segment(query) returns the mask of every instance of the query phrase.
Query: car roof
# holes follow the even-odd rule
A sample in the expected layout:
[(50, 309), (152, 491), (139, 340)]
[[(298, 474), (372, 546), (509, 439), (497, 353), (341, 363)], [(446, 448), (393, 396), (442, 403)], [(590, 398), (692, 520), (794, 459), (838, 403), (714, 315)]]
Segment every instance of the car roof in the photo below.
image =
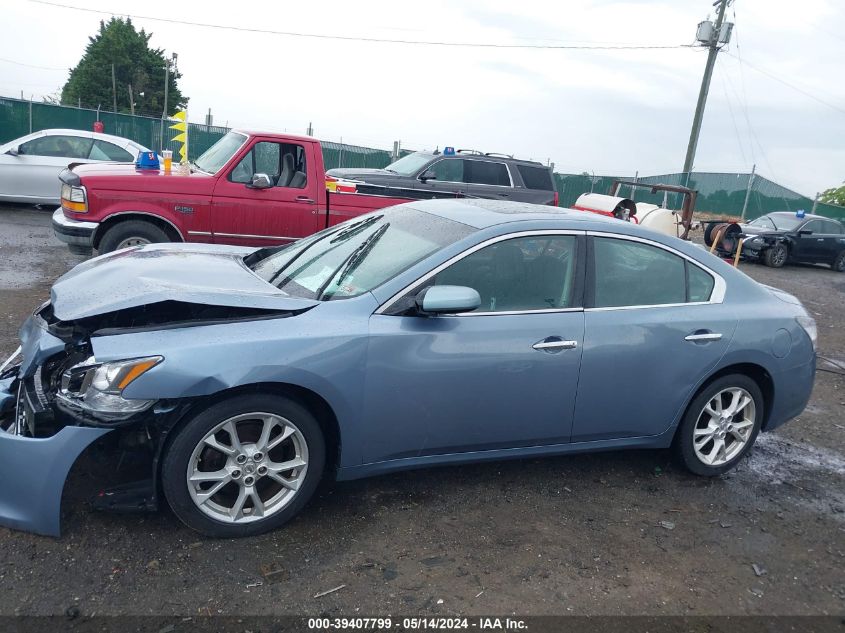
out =
[[(768, 216), (785, 217), (797, 217), (796, 212), (782, 211), (779, 212), (772, 212), (766, 215)], [(802, 219), (822, 219), (829, 220), (834, 218), (829, 218), (815, 214), (806, 213)]]
[(506, 154), (490, 153), (457, 152), (454, 154), (445, 154), (441, 152), (436, 153), (429, 151), (418, 151), (413, 153), (427, 156), (431, 158), (460, 159), (467, 159), (494, 162), (502, 162), (525, 165), (535, 167), (546, 167), (541, 162), (524, 159), (515, 158)]
[(25, 139), (36, 138), (42, 136), (52, 136), (59, 135), (84, 137), (107, 141), (123, 146), (130, 144), (134, 147), (149, 151), (145, 146), (137, 142), (127, 138), (103, 133), (99, 133), (87, 130), (60, 128), (51, 128), (37, 131), (10, 142), (15, 143), (21, 142)]
[(574, 222), (594, 222), (607, 223), (621, 229), (619, 220), (596, 214), (559, 207), (518, 202), (481, 199), (459, 199), (455, 198), (414, 201), (403, 205), (426, 213), (465, 224), (477, 229), (482, 229), (498, 225), (520, 221), (545, 220), (558, 220)]

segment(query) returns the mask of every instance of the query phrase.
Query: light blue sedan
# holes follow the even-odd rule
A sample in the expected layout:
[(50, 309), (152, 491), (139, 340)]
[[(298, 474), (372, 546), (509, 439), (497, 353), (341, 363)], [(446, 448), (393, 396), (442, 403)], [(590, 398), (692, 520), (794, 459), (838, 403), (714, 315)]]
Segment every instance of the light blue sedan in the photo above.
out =
[(12, 358), (0, 372), (0, 404), (5, 432), (0, 435), (0, 524), (58, 535), (60, 498), (67, 472), (80, 453), (95, 440), (150, 456), (147, 480), (114, 486), (100, 498), (100, 504), (117, 509), (155, 508), (165, 500), (184, 523), (209, 535), (225, 537), (257, 534), (284, 524), (303, 508), (324, 476), (347, 480), (416, 467), (616, 449), (673, 447), (680, 461), (697, 475), (712, 476), (729, 471), (750, 450), (759, 431), (770, 431), (802, 412), (810, 396), (815, 372), (815, 323), (796, 298), (756, 282), (693, 244), (600, 216), (524, 204), (439, 199), (396, 206), (346, 222), (288, 246), (256, 250), (186, 243), (127, 248), (80, 264), (55, 283), (50, 298), (21, 328), (22, 362)]

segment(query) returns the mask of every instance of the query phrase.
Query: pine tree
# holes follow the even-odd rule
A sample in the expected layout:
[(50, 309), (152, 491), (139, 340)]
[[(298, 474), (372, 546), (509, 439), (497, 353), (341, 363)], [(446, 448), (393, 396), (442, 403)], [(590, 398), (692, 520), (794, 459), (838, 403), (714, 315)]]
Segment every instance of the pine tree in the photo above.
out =
[[(99, 31), (90, 41), (80, 62), (72, 69), (68, 80), (62, 89), (61, 102), (68, 105), (77, 105), (80, 101), (84, 107), (100, 107), (104, 110), (113, 110), (112, 67), (114, 63), (117, 104), (117, 111), (126, 113), (131, 111), (130, 103), (129, 84), (134, 94), (135, 113), (161, 117), (164, 106), (164, 90), (166, 62), (163, 49), (153, 49), (149, 47), (150, 34), (136, 30), (131, 20), (113, 17), (107, 22), (101, 21)], [(177, 80), (182, 76), (172, 66), (169, 75), (168, 100), (168, 114), (186, 105), (187, 99), (178, 88)]]

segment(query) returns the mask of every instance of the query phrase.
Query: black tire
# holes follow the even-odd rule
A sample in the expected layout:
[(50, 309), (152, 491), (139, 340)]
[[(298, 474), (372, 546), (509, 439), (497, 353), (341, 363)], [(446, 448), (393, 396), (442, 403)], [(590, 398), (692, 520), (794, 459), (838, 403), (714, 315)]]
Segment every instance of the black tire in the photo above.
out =
[(842, 250), (836, 257), (831, 265), (832, 269), (837, 272), (845, 272), (845, 250)]
[[(679, 460), (688, 470), (697, 475), (711, 477), (720, 475), (734, 468), (753, 445), (759, 432), (764, 414), (764, 401), (761, 390), (754, 380), (744, 374), (732, 374), (717, 379), (703, 388), (690, 404), (676, 433), (673, 447)], [(749, 436), (745, 444), (738, 453), (725, 463), (717, 466), (706, 464), (696, 453), (693, 443), (695, 429), (700, 416), (704, 414), (704, 408), (719, 392), (732, 388), (744, 389), (753, 399), (755, 410), (755, 419)]]
[(788, 251), (786, 246), (782, 243), (777, 243), (765, 251), (762, 258), (765, 265), (770, 267), (777, 268), (783, 267), (788, 258)]
[(99, 244), (98, 250), (100, 254), (108, 253), (118, 249), (122, 243), (133, 240), (140, 240), (146, 243), (163, 243), (172, 241), (169, 235), (159, 227), (149, 222), (141, 220), (123, 220), (107, 229)]
[(705, 244), (708, 248), (712, 245), (713, 241), (713, 237), (712, 233), (716, 223), (712, 222), (708, 222), (705, 227), (704, 234), (704, 240)]
[[(260, 534), (278, 528), (298, 514), (312, 496), (320, 481), (324, 470), (326, 449), (321, 427), (313, 415), (296, 401), (276, 395), (248, 394), (233, 397), (213, 405), (193, 415), (180, 430), (167, 448), (162, 461), (161, 480), (165, 497), (176, 516), (189, 527), (211, 537), (226, 538), (250, 536)], [(201, 510), (191, 496), (187, 480), (188, 467), (195, 448), (215, 426), (233, 417), (257, 412), (264, 412), (285, 418), (299, 430), (304, 438), (308, 453), (307, 467), (302, 481), (289, 503), (265, 518), (245, 523), (230, 523), (213, 518)]]

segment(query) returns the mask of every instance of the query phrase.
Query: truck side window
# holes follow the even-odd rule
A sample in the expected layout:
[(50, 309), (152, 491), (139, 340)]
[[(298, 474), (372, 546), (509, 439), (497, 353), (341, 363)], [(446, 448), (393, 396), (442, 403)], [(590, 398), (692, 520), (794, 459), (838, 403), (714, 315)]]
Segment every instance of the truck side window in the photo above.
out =
[(284, 187), (304, 188), (307, 181), (304, 148), (300, 145), (262, 141), (255, 144), (252, 148), (233, 169), (228, 177), (231, 182), (246, 184), (250, 182), (254, 174), (259, 173), (267, 174), (275, 186)]

